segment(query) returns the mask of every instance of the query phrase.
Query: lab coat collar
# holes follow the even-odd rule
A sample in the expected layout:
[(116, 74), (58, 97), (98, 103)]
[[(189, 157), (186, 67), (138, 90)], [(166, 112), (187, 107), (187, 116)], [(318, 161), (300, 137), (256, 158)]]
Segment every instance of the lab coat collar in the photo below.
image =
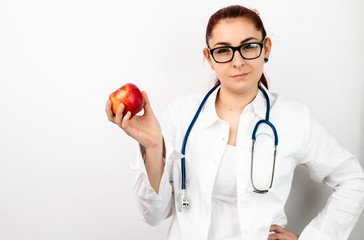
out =
[[(220, 121), (220, 119), (217, 114), (215, 106), (215, 103), (218, 91), (220, 90), (220, 86), (216, 89), (215, 89), (208, 98), (202, 110), (201, 115), (199, 118), (200, 120), (199, 128), (203, 128), (211, 126), (214, 123), (218, 121)], [(202, 98), (201, 101), (202, 103)]]
[[(265, 119), (266, 111), (267, 107), (266, 104), (266, 99), (263, 92), (259, 89), (258, 92), (257, 96), (254, 99), (250, 104), (252, 105), (253, 109), (258, 116), (262, 119)], [(265, 90), (268, 96), (270, 104), (270, 108), (272, 108), (272, 106), (274, 103), (276, 98), (275, 97), (262, 83), (259, 83), (261, 87)]]
[[(205, 104), (201, 113), (200, 120), (199, 128), (203, 128), (211, 126), (213, 124), (218, 121), (221, 121), (217, 114), (215, 106), (215, 103), (218, 91), (220, 90), (220, 85), (215, 91), (211, 93)], [(264, 95), (262, 91), (258, 89), (258, 92), (256, 96), (251, 103), (246, 106), (246, 108), (252, 108), (252, 109), (261, 119), (265, 119), (266, 109), (266, 100)], [(270, 105), (271, 107), (274, 102), (275, 98), (270, 92), (264, 85), (260, 83), (260, 85), (267, 93), (270, 101)]]

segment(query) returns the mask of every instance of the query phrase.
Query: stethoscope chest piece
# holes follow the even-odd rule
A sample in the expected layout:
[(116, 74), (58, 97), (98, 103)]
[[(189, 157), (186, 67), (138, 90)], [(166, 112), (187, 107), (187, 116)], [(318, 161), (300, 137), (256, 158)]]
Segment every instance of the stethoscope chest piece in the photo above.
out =
[(182, 192), (178, 195), (177, 202), (177, 207), (179, 212), (183, 212), (181, 211), (185, 208), (188, 208), (189, 206), (189, 199), (188, 199), (186, 194), (186, 190), (182, 190)]

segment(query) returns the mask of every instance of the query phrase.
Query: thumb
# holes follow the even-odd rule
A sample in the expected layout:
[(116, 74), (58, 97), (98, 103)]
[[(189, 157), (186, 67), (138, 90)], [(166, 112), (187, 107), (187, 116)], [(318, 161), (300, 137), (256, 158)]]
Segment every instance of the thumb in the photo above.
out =
[(150, 102), (146, 92), (144, 91), (142, 91), (142, 95), (144, 100), (144, 114), (153, 114), (153, 110), (152, 110)]

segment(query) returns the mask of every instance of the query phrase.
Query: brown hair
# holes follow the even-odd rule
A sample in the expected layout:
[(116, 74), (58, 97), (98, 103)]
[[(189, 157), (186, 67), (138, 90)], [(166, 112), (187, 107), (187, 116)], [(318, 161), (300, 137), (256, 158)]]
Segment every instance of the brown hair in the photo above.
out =
[[(206, 45), (209, 47), (208, 41), (211, 37), (213, 29), (218, 22), (225, 19), (229, 19), (240, 18), (242, 17), (252, 21), (258, 31), (261, 31), (264, 40), (266, 36), (266, 32), (264, 26), (258, 13), (255, 11), (239, 5), (233, 5), (225, 8), (223, 8), (219, 10), (211, 16), (208, 22), (207, 28), (206, 31)], [(263, 72), (262, 75), (259, 81), (268, 89), (268, 82)], [(220, 82), (219, 78), (218, 80), (217, 78), (215, 85)]]

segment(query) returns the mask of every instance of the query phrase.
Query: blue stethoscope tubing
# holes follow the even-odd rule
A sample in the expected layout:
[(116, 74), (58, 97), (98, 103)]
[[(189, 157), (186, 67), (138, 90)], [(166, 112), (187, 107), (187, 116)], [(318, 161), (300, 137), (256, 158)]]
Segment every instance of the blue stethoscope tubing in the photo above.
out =
[[(183, 141), (182, 149), (181, 153), (184, 155), (185, 155), (185, 151), (188, 138), (193, 127), (204, 105), (211, 93), (221, 84), (219, 83), (213, 87), (206, 95), (202, 101), (195, 115), (188, 128)], [(186, 188), (185, 184), (186, 178), (185, 162), (185, 158), (184, 156), (181, 160), (182, 181), (182, 187), (181, 185), (182, 190), (185, 190)]]
[[(266, 101), (266, 114), (265, 119), (259, 120), (256, 124), (253, 131), (252, 136), (252, 142), (253, 140), (252, 149), (252, 153), (251, 162), (252, 160), (251, 169), (251, 179), (252, 185), (254, 189), (253, 192), (260, 193), (264, 193), (268, 192), (271, 187), (272, 187), (274, 175), (275, 164), (276, 152), (278, 144), (278, 137), (277, 132), (273, 124), (269, 121), (270, 109), (270, 103), (268, 95), (262, 87), (258, 86), (263, 93), (265, 97)], [(275, 146), (273, 166), (271, 181), (271, 183), (268, 190), (260, 190), (255, 187), (253, 181), (252, 172), (253, 174), (253, 160), (254, 146), (256, 139), (256, 133), (258, 128), (261, 124), (265, 124), (269, 125), (273, 132), (275, 141)], [(190, 124), (187, 130), (183, 141), (181, 154), (185, 155), (186, 146), (188, 138), (193, 127), (204, 105), (211, 93), (215, 91), (220, 85), (220, 83), (216, 84), (206, 95), (203, 99)], [(185, 199), (187, 203), (185, 207), (188, 207), (188, 199), (186, 199), (185, 191), (186, 189), (186, 177), (185, 160), (184, 156), (181, 160), (182, 184), (181, 183), (182, 194)]]
[[(266, 193), (272, 188), (274, 176), (275, 169), (276, 155), (278, 144), (278, 135), (275, 126), (269, 121), (270, 111), (270, 101), (268, 95), (264, 89), (260, 86), (259, 87), (259, 88), (263, 93), (265, 97), (266, 101), (266, 112), (265, 119), (259, 120), (256, 124), (253, 131), (252, 136), (252, 150), (251, 157), (251, 181), (253, 189), (253, 192), (262, 194)], [(258, 129), (258, 127), (262, 124), (267, 124), (272, 130), (274, 135), (275, 145), (274, 151), (273, 162), (272, 172), (270, 185), (268, 189), (264, 190), (259, 189), (254, 185), (253, 176), (253, 168), (254, 164), (253, 163), (254, 149), (256, 138), (256, 133)]]

